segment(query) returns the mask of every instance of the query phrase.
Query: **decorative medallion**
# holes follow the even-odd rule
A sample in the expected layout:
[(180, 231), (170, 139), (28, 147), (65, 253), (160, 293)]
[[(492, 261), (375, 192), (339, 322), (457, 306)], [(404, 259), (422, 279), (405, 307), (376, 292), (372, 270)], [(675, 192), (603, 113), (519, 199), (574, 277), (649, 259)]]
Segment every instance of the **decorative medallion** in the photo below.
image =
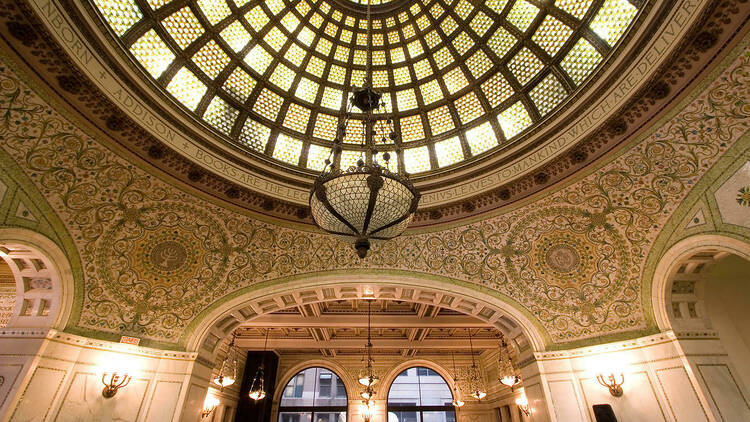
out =
[[(227, 237), (221, 225), (206, 212), (185, 204), (164, 201), (157, 203), (147, 203), (143, 207), (126, 209), (122, 212), (120, 221), (113, 225), (98, 241), (97, 273), (103, 284), (103, 289), (93, 293), (91, 297), (99, 310), (114, 309), (125, 307), (132, 309), (123, 319), (133, 324), (129, 332), (141, 330), (140, 323), (161, 318), (163, 326), (173, 325), (177, 320), (191, 317), (192, 311), (184, 306), (190, 303), (194, 304), (209, 300), (226, 275), (231, 249), (226, 247)], [(178, 315), (175, 309), (182, 309)]]
[(546, 261), (549, 266), (559, 272), (569, 272), (576, 268), (580, 261), (578, 254), (574, 248), (568, 245), (562, 244), (555, 245), (548, 249), (546, 256)]

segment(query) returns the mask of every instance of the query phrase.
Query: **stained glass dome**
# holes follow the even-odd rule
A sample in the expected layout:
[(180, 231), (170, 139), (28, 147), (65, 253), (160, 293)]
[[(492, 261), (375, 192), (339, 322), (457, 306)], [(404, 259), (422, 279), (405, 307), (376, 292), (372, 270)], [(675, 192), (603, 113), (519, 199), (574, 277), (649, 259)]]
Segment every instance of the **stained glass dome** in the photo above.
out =
[[(402, 139), (403, 159), (390, 162), (410, 174), (428, 174), (520, 140), (536, 123), (541, 122), (590, 79), (597, 67), (609, 56), (640, 10), (628, 0), (476, 0), (375, 0), (373, 11), (373, 85), (382, 93)], [(367, 24), (360, 0), (92, 0), (104, 21), (139, 66), (182, 107), (214, 129), (217, 136), (251, 153), (264, 155), (284, 165), (316, 171), (322, 169), (338, 125), (343, 121), (349, 92), (363, 81), (366, 66)], [(354, 112), (339, 165), (346, 168), (360, 158), (361, 118)], [(377, 150), (393, 153), (396, 143), (381, 143)]]

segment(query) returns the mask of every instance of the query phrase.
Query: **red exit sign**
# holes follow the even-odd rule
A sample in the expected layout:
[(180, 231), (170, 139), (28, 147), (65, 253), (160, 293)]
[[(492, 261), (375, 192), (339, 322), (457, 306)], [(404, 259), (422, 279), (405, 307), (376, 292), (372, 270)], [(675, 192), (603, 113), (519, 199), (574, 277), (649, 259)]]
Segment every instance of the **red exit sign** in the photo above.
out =
[(140, 338), (125, 336), (121, 336), (120, 343), (139, 346)]

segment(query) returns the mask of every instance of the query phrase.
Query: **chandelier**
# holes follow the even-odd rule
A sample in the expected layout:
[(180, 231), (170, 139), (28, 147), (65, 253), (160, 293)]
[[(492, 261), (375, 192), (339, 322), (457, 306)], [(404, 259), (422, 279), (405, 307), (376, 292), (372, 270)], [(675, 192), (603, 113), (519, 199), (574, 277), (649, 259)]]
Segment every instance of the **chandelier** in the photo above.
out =
[(360, 372), (358, 379), (360, 383), (365, 386), (365, 390), (361, 394), (362, 400), (362, 417), (365, 422), (369, 422), (373, 412), (373, 399), (375, 395), (373, 387), (378, 381), (379, 379), (374, 373), (373, 366), (371, 333), (371, 299), (367, 300), (368, 306), (368, 321), (366, 351), (366, 358), (367, 362), (365, 366)]
[(237, 352), (234, 347), (236, 334), (233, 333), (232, 339), (227, 349), (227, 353), (222, 361), (218, 375), (213, 380), (213, 382), (223, 388), (231, 385), (235, 383), (237, 376)]
[[(365, 258), (370, 248), (370, 240), (387, 240), (399, 236), (408, 226), (418, 206), (420, 194), (405, 174), (398, 171), (398, 162), (403, 162), (400, 138), (396, 132), (391, 118), (374, 119), (373, 112), (385, 113), (385, 103), (381, 101), (382, 94), (372, 88), (371, 6), (368, 0), (367, 9), (367, 70), (362, 87), (353, 91), (344, 120), (338, 127), (336, 136), (322, 172), (314, 183), (309, 202), (314, 223), (321, 229), (346, 241), (353, 242), (359, 258)], [(353, 107), (357, 107), (364, 116), (360, 149), (360, 157), (356, 164), (347, 168), (336, 167), (336, 162), (340, 161), (343, 140), (346, 136)], [(376, 139), (385, 144), (389, 138), (396, 145), (395, 152), (397, 157), (396, 170), (391, 170), (390, 153), (386, 152), (381, 155), (382, 159), (377, 159)]]
[(452, 405), (457, 408), (462, 407), (465, 403), (461, 398), (459, 393), (458, 382), (458, 376), (456, 368), (455, 360), (455, 356), (452, 351), (453, 371), (453, 384), (454, 384), (453, 388), (453, 392), (454, 400), (452, 401)]
[(511, 388), (511, 389), (521, 381), (521, 378), (516, 373), (508, 347), (507, 343), (505, 341), (504, 337), (501, 337), (501, 345), (498, 360), (498, 381), (503, 384)]
[(266, 392), (264, 386), (264, 364), (265, 356), (267, 345), (268, 336), (270, 329), (266, 329), (263, 353), (261, 360), (261, 363), (258, 368), (250, 388), (249, 397), (257, 402), (257, 401), (261, 400), (266, 396)]
[(468, 329), (472, 361), (472, 365), (469, 369), (469, 382), (471, 390), (470, 395), (478, 400), (483, 399), (486, 395), (486, 393), (479, 369), (476, 364), (474, 356), (473, 345), (471, 333), (471, 329)]

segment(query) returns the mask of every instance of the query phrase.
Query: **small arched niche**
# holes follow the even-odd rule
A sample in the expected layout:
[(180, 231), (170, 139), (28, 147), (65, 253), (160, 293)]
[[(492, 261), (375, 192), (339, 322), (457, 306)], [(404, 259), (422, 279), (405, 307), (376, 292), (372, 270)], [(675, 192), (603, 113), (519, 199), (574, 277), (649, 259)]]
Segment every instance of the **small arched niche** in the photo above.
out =
[(72, 304), (73, 290), (72, 274), (66, 257), (52, 241), (37, 233), (21, 229), (0, 229), (0, 330), (64, 328)]

